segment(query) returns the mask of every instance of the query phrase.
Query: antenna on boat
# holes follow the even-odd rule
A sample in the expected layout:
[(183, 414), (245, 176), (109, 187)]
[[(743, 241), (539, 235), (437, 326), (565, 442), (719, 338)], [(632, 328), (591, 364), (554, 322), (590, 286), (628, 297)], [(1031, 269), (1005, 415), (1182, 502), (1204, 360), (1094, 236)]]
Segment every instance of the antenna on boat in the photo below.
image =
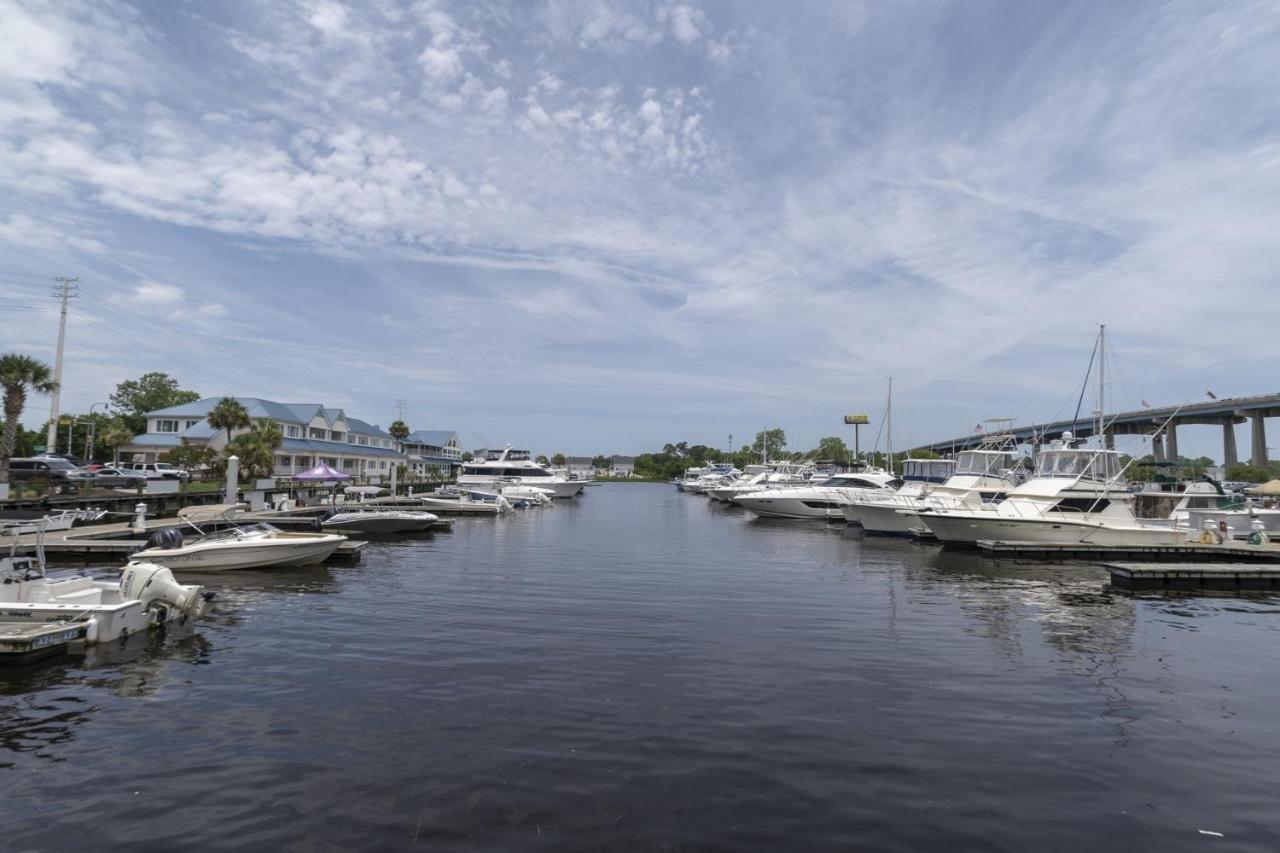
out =
[(891, 376), (888, 377), (888, 391), (886, 411), (886, 436), (888, 467), (888, 473), (892, 476), (894, 472), (893, 450), (892, 439), (892, 386), (893, 380)]
[(1105, 408), (1104, 404), (1106, 351), (1105, 324), (1099, 324), (1098, 353), (1097, 428), (1096, 433), (1101, 447), (1106, 447), (1105, 428)]

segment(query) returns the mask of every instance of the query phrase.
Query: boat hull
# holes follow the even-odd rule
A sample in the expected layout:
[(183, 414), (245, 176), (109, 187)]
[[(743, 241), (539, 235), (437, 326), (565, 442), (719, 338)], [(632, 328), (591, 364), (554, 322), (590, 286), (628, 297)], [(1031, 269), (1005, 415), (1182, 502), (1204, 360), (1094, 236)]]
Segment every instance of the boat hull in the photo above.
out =
[(859, 504), (846, 508), (845, 515), (846, 520), (850, 520), (851, 514), (856, 516), (857, 521), (866, 532), (875, 534), (908, 536), (925, 526), (916, 511), (899, 503), (881, 504)]
[[(309, 542), (278, 539), (259, 544), (245, 545), (222, 543), (202, 545), (198, 543), (180, 549), (150, 549), (133, 555), (133, 560), (144, 560), (161, 564), (176, 572), (213, 572), (252, 568), (293, 567), (316, 565), (328, 559), (346, 539), (342, 536), (318, 534)], [(280, 534), (285, 537), (299, 534)]]
[(829, 498), (819, 498), (805, 499), (781, 497), (774, 498), (751, 495), (742, 495), (735, 499), (738, 504), (760, 517), (806, 519), (842, 519), (842, 504)]
[(434, 524), (433, 519), (416, 519), (396, 517), (397, 518), (379, 518), (327, 521), (322, 525), (326, 531), (343, 534), (351, 533), (372, 534), (389, 534), (426, 531)]
[(1165, 545), (1187, 542), (1190, 534), (1186, 529), (1121, 525), (1109, 525), (1104, 521), (1075, 521), (1064, 519), (1011, 519), (995, 515), (920, 513), (918, 517), (940, 541), (946, 544), (973, 546), (979, 541), (1026, 542), (1040, 544), (1085, 544), (1103, 546), (1118, 546)]

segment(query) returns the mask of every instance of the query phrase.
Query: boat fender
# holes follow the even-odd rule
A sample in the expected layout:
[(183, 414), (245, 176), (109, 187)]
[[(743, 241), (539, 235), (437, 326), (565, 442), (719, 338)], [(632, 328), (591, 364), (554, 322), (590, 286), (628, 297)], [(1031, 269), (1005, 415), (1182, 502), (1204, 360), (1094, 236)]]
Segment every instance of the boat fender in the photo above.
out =
[(85, 643), (92, 644), (97, 642), (99, 633), (99, 625), (97, 617), (92, 617), (87, 620), (86, 626)]
[(1252, 545), (1263, 545), (1268, 544), (1270, 540), (1266, 532), (1262, 530), (1254, 530), (1250, 535), (1247, 542)]
[(1221, 544), (1223, 540), (1217, 532), (1217, 531), (1210, 529), (1205, 529), (1201, 535), (1199, 540), (1201, 544), (1210, 545)]

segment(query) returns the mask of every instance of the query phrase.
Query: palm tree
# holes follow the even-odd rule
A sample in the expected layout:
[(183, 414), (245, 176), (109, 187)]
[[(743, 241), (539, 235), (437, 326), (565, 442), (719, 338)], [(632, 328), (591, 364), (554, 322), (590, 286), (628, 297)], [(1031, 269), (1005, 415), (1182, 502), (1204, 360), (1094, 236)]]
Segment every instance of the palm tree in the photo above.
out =
[(3, 431), (0, 435), (0, 483), (7, 484), (9, 479), (9, 461), (15, 445), (22, 411), (29, 393), (50, 394), (59, 387), (52, 377), (52, 371), (47, 365), (28, 356), (15, 353), (8, 353), (0, 357), (0, 385), (3, 389), (3, 402), (4, 420)]
[(403, 441), (410, 433), (410, 429), (407, 424), (401, 420), (395, 420), (388, 428), (387, 432), (399, 441)]
[(274, 469), (275, 453), (281, 445), (283, 436), (279, 427), (273, 421), (263, 418), (253, 424), (248, 432), (237, 437), (227, 445), (227, 455), (236, 455), (240, 462), (240, 469), (246, 476), (255, 478), (271, 476)]
[(113, 449), (113, 464), (119, 465), (119, 447), (130, 442), (133, 437), (133, 432), (121, 417), (116, 417), (110, 421), (103, 433), (102, 440)]
[(233, 430), (251, 426), (251, 421), (248, 413), (244, 406), (237, 400), (231, 397), (224, 397), (219, 402), (210, 412), (207, 418), (210, 425), (217, 429), (226, 429), (228, 444), (231, 443)]

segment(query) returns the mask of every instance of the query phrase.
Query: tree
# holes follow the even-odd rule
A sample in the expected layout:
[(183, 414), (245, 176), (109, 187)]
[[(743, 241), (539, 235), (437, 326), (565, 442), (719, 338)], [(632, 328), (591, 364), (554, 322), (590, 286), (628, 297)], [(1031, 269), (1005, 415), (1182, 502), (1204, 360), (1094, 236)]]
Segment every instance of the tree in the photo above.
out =
[(410, 433), (410, 429), (404, 421), (400, 420), (396, 420), (388, 427), (387, 432), (398, 441), (403, 441)]
[(551, 461), (554, 466), (561, 467), (565, 465), (567, 461), (565, 455), (562, 453), (557, 453), (552, 457)]
[(1265, 482), (1277, 476), (1276, 466), (1272, 464), (1261, 466), (1244, 463), (1238, 463), (1226, 467), (1225, 480), (1255, 483)]
[(166, 460), (175, 466), (189, 471), (195, 469), (214, 465), (217, 455), (216, 451), (206, 445), (193, 445), (184, 443), (183, 445), (170, 451), (167, 455)]
[(609, 468), (610, 464), (610, 458), (602, 455), (596, 455), (591, 461), (592, 469), (601, 470)]
[(819, 459), (830, 460), (843, 464), (848, 462), (850, 455), (848, 447), (840, 437), (834, 436), (830, 436), (820, 439), (818, 446), (814, 452), (814, 456)]
[(107, 425), (101, 435), (102, 442), (112, 450), (113, 464), (119, 464), (119, 446), (130, 443), (134, 434), (122, 417), (115, 417)]
[(786, 445), (785, 431), (779, 427), (757, 433), (751, 449), (756, 456), (761, 458), (762, 450), (767, 458), (773, 459), (780, 457)]
[(227, 449), (227, 456), (235, 455), (239, 458), (241, 474), (250, 478), (270, 477), (273, 473), (275, 461), (275, 453), (280, 447), (283, 437), (279, 427), (272, 421), (264, 418), (251, 425), (250, 430), (238, 436), (229, 443)]
[(231, 443), (233, 430), (249, 427), (251, 422), (248, 412), (239, 401), (231, 397), (223, 397), (207, 417), (209, 424), (216, 429), (225, 429), (229, 444)]
[(118, 384), (115, 392), (109, 396), (110, 405), (121, 413), (129, 427), (135, 434), (144, 432), (146, 428), (145, 414), (151, 411), (192, 402), (201, 398), (198, 392), (180, 389), (178, 382), (164, 372), (150, 372), (135, 380), (127, 380)]
[(474, 455), (470, 452), (463, 452), (460, 458), (462, 462), (470, 462), (474, 460)]
[(15, 353), (8, 353), (0, 357), (0, 386), (3, 390), (4, 427), (0, 435), (0, 483), (7, 484), (9, 480), (9, 461), (16, 443), (20, 426), (20, 418), (29, 393), (50, 394), (59, 386), (53, 379), (51, 369), (43, 363), (28, 356)]
[(536, 457), (535, 462), (540, 465), (545, 466), (550, 464), (549, 458), (544, 455), (540, 455)]

